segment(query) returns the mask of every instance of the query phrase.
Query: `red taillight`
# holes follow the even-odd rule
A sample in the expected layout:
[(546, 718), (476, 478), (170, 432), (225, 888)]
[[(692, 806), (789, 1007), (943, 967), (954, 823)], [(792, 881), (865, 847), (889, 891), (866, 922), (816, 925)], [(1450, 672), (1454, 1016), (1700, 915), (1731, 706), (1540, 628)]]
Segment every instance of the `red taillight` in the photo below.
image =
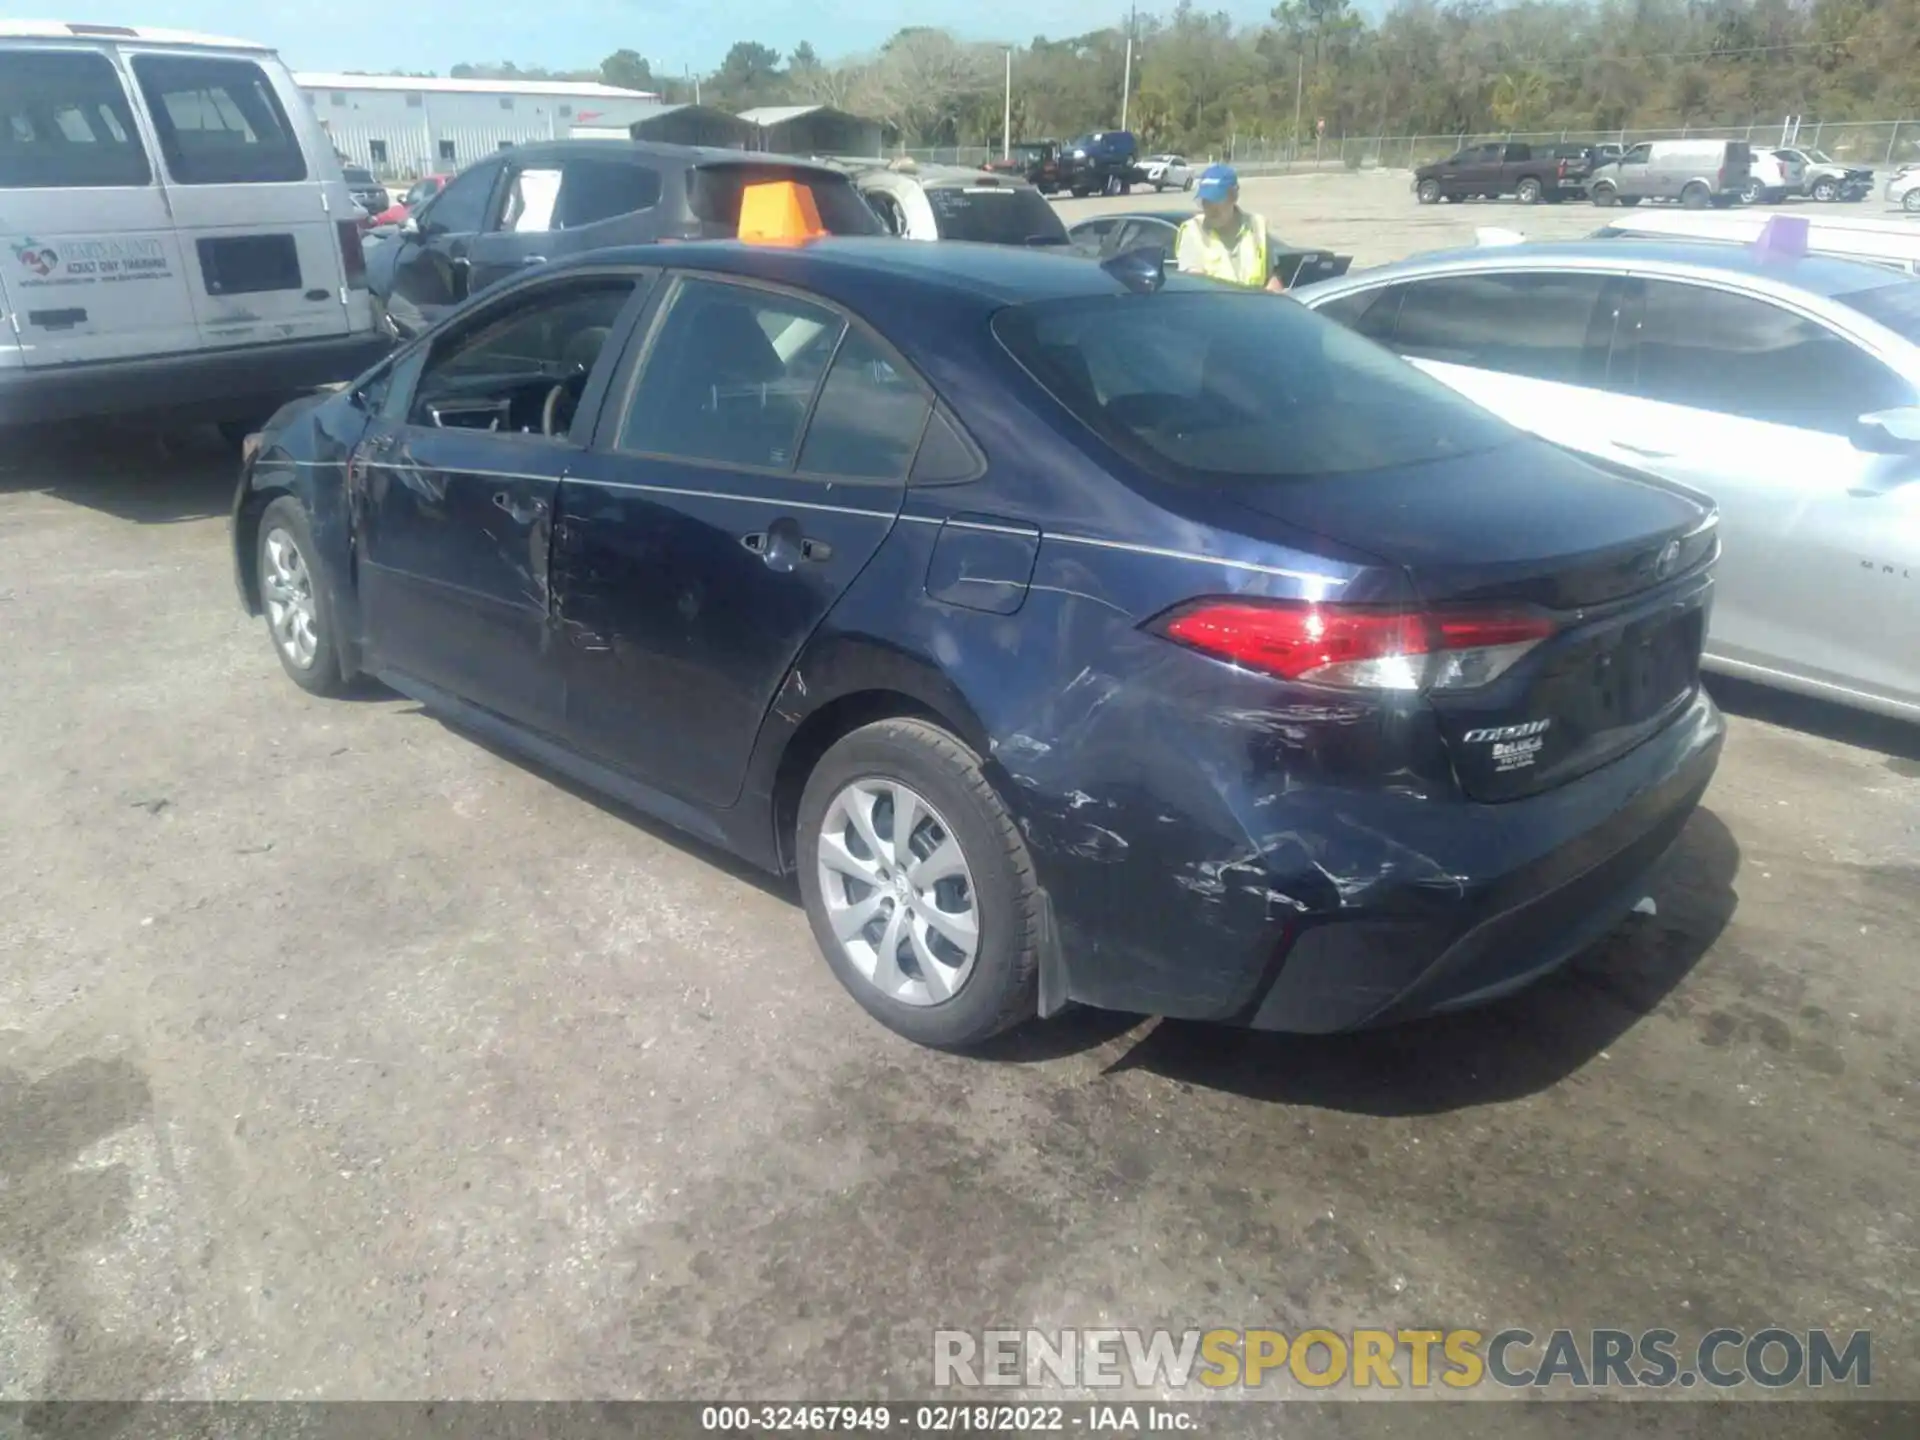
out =
[(1569, 166), (1567, 161), (1563, 159), (1558, 163), (1558, 178), (1564, 180), (1567, 175)]
[(337, 222), (337, 229), (345, 277), (349, 289), (367, 289), (367, 275), (365, 255), (359, 222), (355, 220)]
[(1153, 627), (1166, 637), (1208, 655), (1294, 681), (1341, 688), (1413, 691), (1470, 689), (1496, 679), (1555, 630), (1545, 615), (1515, 610), (1480, 610), (1436, 613), (1296, 601), (1209, 599), (1183, 606), (1164, 617)]

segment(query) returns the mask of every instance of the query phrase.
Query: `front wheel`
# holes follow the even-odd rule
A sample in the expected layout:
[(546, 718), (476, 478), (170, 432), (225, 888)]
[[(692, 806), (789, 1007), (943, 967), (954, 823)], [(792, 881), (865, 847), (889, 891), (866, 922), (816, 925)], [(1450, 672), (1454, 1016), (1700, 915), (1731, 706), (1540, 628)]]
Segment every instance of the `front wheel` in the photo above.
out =
[(305, 509), (292, 497), (282, 496), (269, 503), (260, 520), (256, 555), (259, 594), (277, 656), (291, 680), (309, 693), (325, 696), (341, 693), (345, 687), (331, 611)]
[(979, 757), (950, 732), (922, 720), (893, 718), (860, 728), (838, 741), (815, 766), (800, 802), (796, 848), (801, 889), (811, 928), (836, 977), (871, 1016), (903, 1037), (935, 1048), (960, 1049), (979, 1044), (1036, 1014), (1040, 933), (1040, 894), (1024, 839), (981, 768)]
[(1815, 183), (1811, 192), (1812, 197), (1815, 201), (1825, 203), (1834, 203), (1839, 197), (1839, 188), (1836, 183), (1831, 180), (1822, 180)]
[(1920, 214), (1920, 186), (1907, 192), (1902, 198), (1901, 205), (1904, 212), (1911, 214)]
[(1416, 191), (1416, 197), (1419, 203), (1426, 204), (1434, 204), (1441, 199), (1442, 194), (1440, 185), (1436, 180), (1428, 179), (1419, 182)]

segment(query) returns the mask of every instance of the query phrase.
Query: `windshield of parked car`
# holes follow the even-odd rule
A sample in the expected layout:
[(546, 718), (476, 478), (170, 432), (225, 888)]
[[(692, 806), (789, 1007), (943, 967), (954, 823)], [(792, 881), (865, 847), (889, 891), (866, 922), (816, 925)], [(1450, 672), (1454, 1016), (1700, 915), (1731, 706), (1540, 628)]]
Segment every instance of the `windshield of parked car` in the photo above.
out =
[(1920, 281), (1905, 279), (1889, 284), (1837, 295), (1836, 300), (1913, 343), (1920, 344)]
[(926, 194), (940, 239), (1012, 245), (1068, 245), (1068, 234), (1057, 212), (1036, 190), (1006, 186), (951, 186), (928, 187)]
[(999, 311), (992, 327), (1003, 346), (1073, 414), (1124, 454), (1171, 478), (1205, 482), (1361, 472), (1484, 452), (1515, 441), (1519, 432), (1385, 350), (1288, 299), (1223, 289), (1046, 301)]

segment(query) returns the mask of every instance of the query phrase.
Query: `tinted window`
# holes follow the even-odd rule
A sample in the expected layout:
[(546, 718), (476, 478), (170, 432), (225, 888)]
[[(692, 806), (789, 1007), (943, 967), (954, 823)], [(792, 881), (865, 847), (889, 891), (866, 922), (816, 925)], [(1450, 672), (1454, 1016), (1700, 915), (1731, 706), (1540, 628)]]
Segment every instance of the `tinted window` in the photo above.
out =
[(801, 450), (799, 469), (811, 473), (866, 479), (899, 479), (905, 475), (926, 423), (931, 402), (914, 379), (900, 370), (866, 335), (852, 330), (841, 345), (822, 388)]
[(134, 58), (133, 69), (156, 127), (170, 178), (181, 184), (264, 183), (302, 181), (308, 172), (297, 138), (265, 72), (255, 63), (243, 60), (147, 55)]
[(1112, 249), (1116, 254), (1147, 247), (1159, 247), (1171, 253), (1175, 246), (1178, 232), (1177, 227), (1158, 221), (1134, 221), (1126, 224), (1113, 242)]
[(1065, 228), (1052, 206), (1034, 190), (1010, 187), (938, 186), (925, 190), (941, 239), (1013, 245), (1068, 243)]
[(791, 470), (802, 423), (844, 324), (833, 312), (797, 299), (741, 286), (704, 281), (683, 282), (655, 339), (617, 443), (624, 449), (734, 465)]
[(1142, 297), (1106, 296), (1012, 307), (998, 313), (993, 326), (1003, 345), (1067, 408), (1117, 448), (1172, 478), (1214, 482), (1236, 477), (1290, 477), (1370, 470), (1483, 451), (1514, 440), (1517, 432), (1380, 348), (1288, 301), (1258, 294), (1183, 292)]
[(1378, 287), (1341, 296), (1316, 307), (1316, 314), (1375, 339), (1390, 339), (1393, 315), (1397, 310), (1397, 304), (1379, 304), (1386, 295), (1397, 292), (1399, 287)]
[(823, 226), (829, 233), (841, 235), (885, 234), (877, 217), (845, 176), (772, 164), (747, 163), (701, 166), (688, 172), (688, 202), (693, 214), (704, 226), (713, 227), (730, 236), (737, 233), (744, 189), (749, 185), (774, 181), (798, 181), (811, 192)]
[(1833, 297), (1840, 302), (1914, 343), (1920, 343), (1920, 283), (1904, 281)]
[(479, 232), (486, 223), (487, 211), (498, 170), (495, 165), (484, 165), (458, 175), (447, 184), (422, 215), (421, 226), (430, 234), (465, 234)]
[(1402, 355), (1565, 383), (1596, 383), (1602, 377), (1605, 355), (1598, 343), (1589, 351), (1588, 336), (1606, 276), (1596, 275), (1512, 273), (1453, 276), (1407, 283), (1391, 344)]
[(438, 192), (439, 182), (432, 180), (423, 180), (418, 182), (406, 192), (403, 202), (410, 207), (418, 206)]
[(127, 99), (113, 66), (101, 55), (72, 52), (9, 52), (0, 52), (0, 188), (143, 186), (151, 182), (151, 172)]
[(509, 178), (498, 228), (507, 233), (544, 233), (557, 228), (554, 219), (563, 174), (558, 168), (516, 169)]
[(1831, 330), (1771, 303), (1700, 286), (1648, 281), (1638, 345), (1637, 393), (1662, 402), (1803, 428), (1846, 434), (1860, 413), (1914, 403), (1911, 388), (1882, 363)]
[(598, 159), (569, 159), (564, 163), (565, 178), (560, 197), (560, 228), (576, 228), (652, 208), (659, 201), (661, 189), (659, 173), (646, 166)]
[(914, 459), (910, 480), (918, 486), (951, 483), (972, 479), (979, 471), (980, 465), (972, 449), (945, 414), (936, 409), (930, 418)]

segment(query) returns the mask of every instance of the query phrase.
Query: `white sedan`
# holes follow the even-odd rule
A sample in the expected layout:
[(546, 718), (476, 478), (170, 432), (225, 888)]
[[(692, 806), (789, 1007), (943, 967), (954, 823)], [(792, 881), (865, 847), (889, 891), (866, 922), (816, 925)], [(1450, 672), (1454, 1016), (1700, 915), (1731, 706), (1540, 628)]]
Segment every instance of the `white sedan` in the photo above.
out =
[(1164, 154), (1149, 157), (1141, 166), (1145, 182), (1152, 185), (1157, 192), (1172, 189), (1190, 190), (1194, 184), (1195, 174), (1194, 167), (1184, 158), (1178, 155)]

